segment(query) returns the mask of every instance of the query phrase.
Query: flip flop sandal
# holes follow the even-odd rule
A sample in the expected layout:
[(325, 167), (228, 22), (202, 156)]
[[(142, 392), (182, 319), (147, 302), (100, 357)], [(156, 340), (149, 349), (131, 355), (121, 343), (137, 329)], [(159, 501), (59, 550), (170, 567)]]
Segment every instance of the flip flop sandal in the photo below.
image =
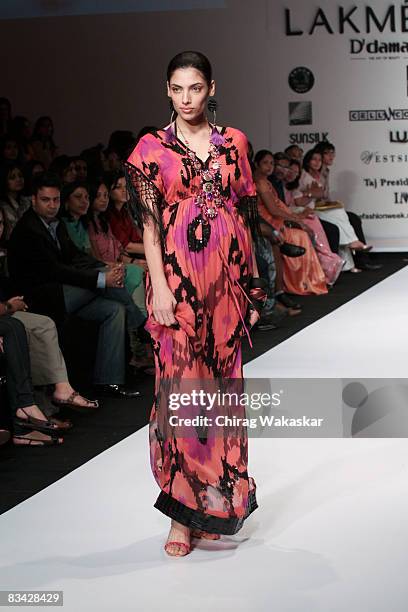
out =
[[(60, 445), (64, 442), (62, 441), (60, 442), (58, 437), (53, 437), (49, 440), (45, 440), (38, 438), (28, 438), (21, 435), (13, 435), (13, 444), (15, 439), (29, 440), (23, 444), (14, 444), (17, 446), (32, 446), (36, 447)], [(35, 442), (39, 442), (42, 444), (32, 444)]]
[[(174, 541), (170, 541), (165, 544), (164, 549), (169, 556), (176, 557), (180, 557), (185, 556), (191, 552), (191, 546), (183, 542)], [(184, 554), (173, 554), (169, 553), (167, 549), (170, 545), (177, 545), (184, 549), (185, 550)]]
[(85, 401), (88, 402), (88, 406), (79, 404), (74, 401), (76, 397), (80, 396), (79, 392), (73, 391), (71, 395), (65, 400), (60, 400), (53, 398), (52, 404), (59, 407), (68, 407), (80, 411), (86, 411), (98, 408), (99, 404), (98, 400), (90, 400), (82, 396)]
[(43, 420), (35, 418), (30, 415), (23, 409), (21, 409), (27, 417), (27, 420), (20, 417), (15, 417), (13, 420), (14, 425), (21, 426), (19, 427), (34, 429), (41, 431), (50, 432), (48, 431), (54, 432), (59, 431), (59, 427), (54, 423), (49, 420)]

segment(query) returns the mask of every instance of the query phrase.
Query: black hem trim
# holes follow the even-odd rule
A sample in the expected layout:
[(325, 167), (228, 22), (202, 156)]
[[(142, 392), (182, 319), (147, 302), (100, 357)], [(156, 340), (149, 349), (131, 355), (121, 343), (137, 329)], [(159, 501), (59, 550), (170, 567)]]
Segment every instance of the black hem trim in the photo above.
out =
[(249, 491), (247, 509), (244, 517), (221, 518), (192, 509), (175, 499), (168, 494), (162, 491), (153, 506), (159, 510), (167, 516), (184, 525), (193, 529), (201, 530), (210, 533), (226, 535), (233, 535), (241, 529), (245, 520), (252, 512), (258, 508), (256, 497), (255, 490)]

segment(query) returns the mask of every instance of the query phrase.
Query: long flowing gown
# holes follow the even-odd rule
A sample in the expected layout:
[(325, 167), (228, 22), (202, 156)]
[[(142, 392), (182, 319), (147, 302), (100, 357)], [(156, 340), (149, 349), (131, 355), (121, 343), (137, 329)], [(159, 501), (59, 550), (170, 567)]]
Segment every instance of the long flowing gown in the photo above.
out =
[(244, 320), (248, 304), (246, 295), (253, 270), (252, 242), (249, 228), (251, 215), (256, 213), (256, 193), (247, 156), (247, 138), (239, 129), (222, 128), (223, 143), (219, 146), (223, 202), (216, 217), (203, 224), (202, 212), (195, 200), (202, 180), (195, 164), (200, 164), (202, 172), (209, 167), (210, 157), (204, 162), (197, 159), (193, 164), (186, 148), (178, 138), (169, 139), (164, 129), (145, 135), (139, 142), (126, 163), (127, 179), (134, 198), (133, 206), (140, 223), (155, 222), (160, 233), (165, 278), (178, 303), (174, 312), (178, 324), (168, 328), (154, 320), (152, 309), (153, 294), (150, 276), (146, 279), (147, 329), (152, 337), (156, 371), (155, 397), (149, 425), (151, 468), (161, 491), (154, 506), (166, 515), (185, 525), (213, 533), (234, 534), (241, 528), (245, 519), (257, 506), (254, 480), (247, 475), (248, 443), (246, 430), (240, 429), (236, 436), (228, 434), (203, 437), (199, 433), (182, 437), (170, 429), (170, 435), (162, 434), (168, 403), (166, 380), (170, 386), (197, 382), (202, 386), (209, 381), (215, 388), (217, 380), (242, 379), (241, 339), (246, 332)]
[[(318, 258), (309, 236), (304, 230), (286, 227), (283, 218), (272, 215), (265, 205), (260, 194), (258, 194), (258, 207), (260, 218), (279, 231), (280, 231), (285, 241), (305, 248), (305, 254), (299, 257), (293, 258), (282, 255), (283, 265), (283, 279), (285, 290), (290, 293), (300, 295), (309, 295), (313, 294), (318, 295), (327, 293), (326, 279)], [(290, 213), (289, 208), (280, 200), (276, 191), (269, 181), (265, 179), (259, 187), (269, 192), (275, 200), (275, 204), (284, 212)]]

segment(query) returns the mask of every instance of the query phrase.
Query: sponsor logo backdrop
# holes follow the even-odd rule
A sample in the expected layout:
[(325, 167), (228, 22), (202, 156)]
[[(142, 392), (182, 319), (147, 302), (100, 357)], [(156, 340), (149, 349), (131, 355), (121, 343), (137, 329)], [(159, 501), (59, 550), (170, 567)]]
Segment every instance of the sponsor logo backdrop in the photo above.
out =
[[(336, 145), (337, 157), (331, 176), (332, 198), (342, 200), (348, 209), (363, 215), (367, 237), (379, 239), (408, 238), (408, 2), (390, 2), (382, 0), (372, 0), (369, 6), (362, 2), (351, 3), (323, 0), (311, 3), (300, 0), (279, 0), (270, 4), (271, 55), (275, 59), (271, 69), (272, 77), (271, 142), (274, 151), (282, 149), (291, 142), (299, 142), (305, 151), (312, 147), (317, 133), (325, 136)], [(315, 80), (311, 88), (299, 86), (297, 81), (309, 74), (304, 68), (311, 72)]]

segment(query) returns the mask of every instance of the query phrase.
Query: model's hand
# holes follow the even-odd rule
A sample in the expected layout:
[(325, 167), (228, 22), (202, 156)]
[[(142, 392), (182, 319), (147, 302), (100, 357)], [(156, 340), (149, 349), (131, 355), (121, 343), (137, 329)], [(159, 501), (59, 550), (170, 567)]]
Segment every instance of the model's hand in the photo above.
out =
[(159, 288), (156, 288), (153, 292), (153, 315), (155, 320), (159, 323), (168, 327), (177, 323), (174, 313), (177, 303), (177, 302), (173, 294), (170, 290), (167, 284)]
[(277, 245), (281, 245), (285, 242), (284, 238), (280, 232), (276, 230), (273, 230), (273, 236), (275, 237)]
[(10, 313), (13, 314), (16, 312), (21, 311), (25, 311), (29, 310), (27, 305), (24, 301), (24, 296), (15, 296), (17, 297), (10, 298), (7, 302), (11, 307)]
[(254, 309), (255, 310), (251, 310), (248, 320), (249, 327), (250, 329), (259, 321), (260, 317), (260, 315), (258, 311)]

